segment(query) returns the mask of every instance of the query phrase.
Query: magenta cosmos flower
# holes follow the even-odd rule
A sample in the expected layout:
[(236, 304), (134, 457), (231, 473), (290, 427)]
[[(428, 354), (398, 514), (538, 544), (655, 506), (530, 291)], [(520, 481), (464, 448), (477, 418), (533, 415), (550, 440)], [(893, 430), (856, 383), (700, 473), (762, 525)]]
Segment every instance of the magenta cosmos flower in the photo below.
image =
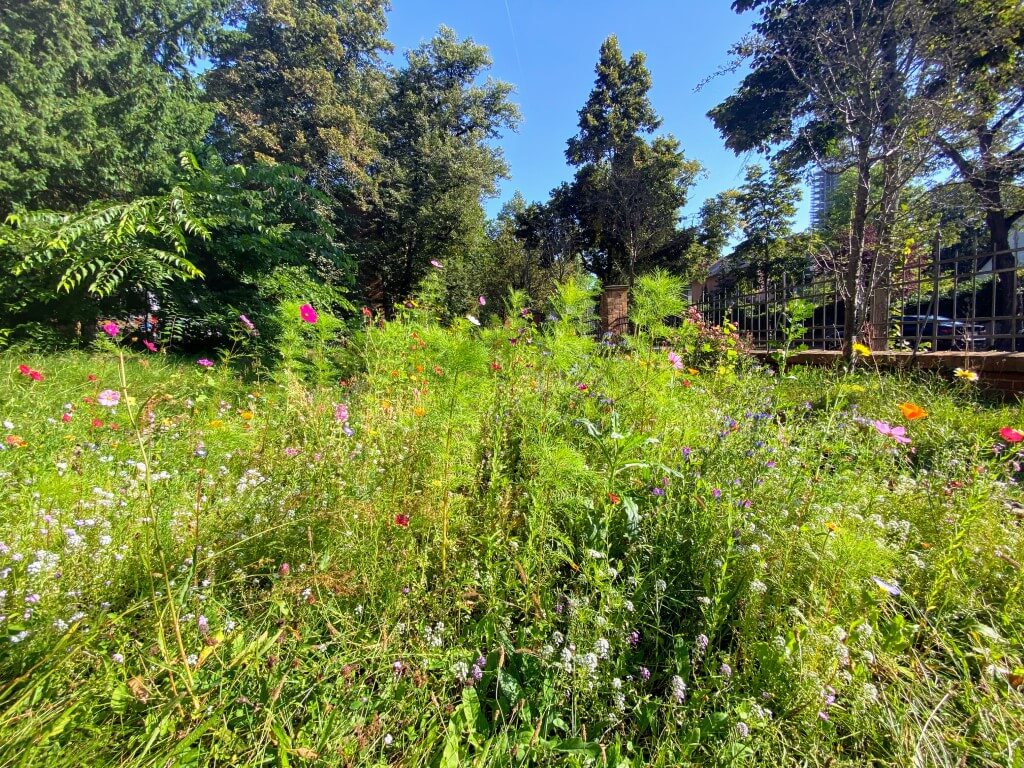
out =
[(117, 336), (119, 332), (119, 328), (116, 323), (111, 322), (107, 322), (101, 326), (102, 330), (110, 337), (113, 338)]
[(142, 342), (146, 349), (153, 353), (157, 353), (157, 346), (152, 342), (148, 340), (144, 340)]
[(197, 360), (197, 364), (203, 367), (207, 368), (211, 368), (214, 366), (214, 362), (206, 358), (202, 358)]
[(305, 322), (311, 324), (315, 324), (318, 319), (318, 315), (315, 309), (308, 303), (300, 306), (299, 311), (301, 319)]
[(678, 370), (682, 370), (684, 366), (682, 360), (679, 355), (672, 351), (668, 352), (668, 360), (674, 369)]
[(872, 426), (881, 434), (885, 436), (891, 437), (897, 442), (901, 444), (908, 444), (912, 441), (906, 434), (906, 429), (902, 426), (892, 426), (885, 422), (876, 420), (872, 422)]

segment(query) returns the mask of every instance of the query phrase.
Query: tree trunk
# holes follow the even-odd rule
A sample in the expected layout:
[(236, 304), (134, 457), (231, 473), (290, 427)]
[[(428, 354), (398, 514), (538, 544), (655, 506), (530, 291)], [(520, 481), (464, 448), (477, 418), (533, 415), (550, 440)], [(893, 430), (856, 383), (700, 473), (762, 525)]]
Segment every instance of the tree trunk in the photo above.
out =
[(866, 294), (863, 276), (867, 214), (869, 200), (871, 163), (869, 155), (870, 147), (870, 139), (863, 139), (858, 142), (858, 157), (857, 161), (858, 179), (852, 216), (849, 253), (845, 282), (846, 296), (844, 318), (843, 353), (846, 360), (851, 360), (853, 355), (853, 345), (859, 341), (859, 333), (865, 316)]

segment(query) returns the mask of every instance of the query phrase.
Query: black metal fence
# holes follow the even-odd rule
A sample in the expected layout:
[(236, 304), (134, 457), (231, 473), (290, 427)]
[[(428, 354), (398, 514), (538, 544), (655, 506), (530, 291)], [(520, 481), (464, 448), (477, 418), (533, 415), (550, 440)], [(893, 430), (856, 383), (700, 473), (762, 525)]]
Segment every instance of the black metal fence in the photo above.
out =
[[(870, 302), (869, 319), (859, 333), (876, 349), (955, 350), (977, 351), (996, 350), (1024, 352), (1024, 248), (995, 253), (941, 253), (908, 259), (879, 284)], [(813, 313), (803, 322), (797, 343), (816, 349), (841, 349), (847, 301), (841, 276), (826, 273), (760, 281), (760, 288), (750, 290), (706, 288), (695, 303), (707, 321), (717, 324), (732, 321), (758, 349), (775, 349), (785, 345), (790, 301), (801, 298), (813, 306)]]

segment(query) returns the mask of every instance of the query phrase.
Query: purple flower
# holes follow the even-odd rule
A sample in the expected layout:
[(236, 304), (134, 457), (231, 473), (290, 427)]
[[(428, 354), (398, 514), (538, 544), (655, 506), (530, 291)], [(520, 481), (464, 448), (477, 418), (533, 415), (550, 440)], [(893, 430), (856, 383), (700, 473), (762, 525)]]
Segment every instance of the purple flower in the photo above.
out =
[(712, 495), (715, 500), (716, 498), (716, 500), (721, 498), (722, 493), (721, 489), (715, 487), (712, 491)]
[(256, 328), (253, 322), (244, 314), (240, 314), (239, 318), (243, 325), (250, 331), (255, 331)]
[(639, 669), (639, 674), (642, 680), (649, 680), (651, 675), (651, 674), (648, 668), (641, 666)]
[(214, 362), (206, 358), (201, 358), (196, 361), (198, 365), (203, 367), (210, 368), (214, 366)]
[(731, 666), (724, 662), (720, 666), (719, 671), (721, 675), (727, 679), (731, 678), (733, 672)]
[(209, 633), (209, 625), (207, 617), (204, 615), (199, 615), (197, 620), (197, 624), (199, 631), (205, 638)]
[(638, 631), (632, 630), (627, 637), (627, 641), (631, 648), (636, 648), (640, 640), (640, 635)]
[(395, 661), (392, 665), (392, 669), (393, 673), (396, 678), (401, 677), (404, 671), (404, 664), (400, 661)]

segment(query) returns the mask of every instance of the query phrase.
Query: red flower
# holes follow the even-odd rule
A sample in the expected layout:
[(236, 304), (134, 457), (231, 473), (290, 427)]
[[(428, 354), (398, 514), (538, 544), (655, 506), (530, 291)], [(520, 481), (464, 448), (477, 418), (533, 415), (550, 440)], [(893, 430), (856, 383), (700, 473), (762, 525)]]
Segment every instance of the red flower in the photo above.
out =
[(394, 521), (395, 525), (403, 528), (407, 528), (410, 523), (410, 516), (400, 513), (399, 513), (394, 516)]
[(45, 378), (40, 372), (33, 370), (28, 374), (31, 379), (35, 381), (41, 381)]
[(103, 421), (99, 419), (95, 418), (94, 417), (91, 422), (92, 427), (97, 428), (102, 428), (103, 426)]
[(90, 382), (94, 382), (98, 380), (98, 376), (94, 374), (89, 374), (86, 379)]
[(1009, 427), (1002, 427), (999, 432), (1002, 439), (1009, 443), (1018, 443), (1024, 441), (1024, 433)]
[(494, 371), (500, 371), (502, 368), (501, 364), (497, 362), (493, 362), (491, 365), (491, 369)]
[(28, 376), (31, 370), (29, 366), (22, 364), (18, 366), (19, 373)]
[(612, 505), (617, 505), (622, 499), (616, 494), (612, 493), (608, 493), (608, 499)]

